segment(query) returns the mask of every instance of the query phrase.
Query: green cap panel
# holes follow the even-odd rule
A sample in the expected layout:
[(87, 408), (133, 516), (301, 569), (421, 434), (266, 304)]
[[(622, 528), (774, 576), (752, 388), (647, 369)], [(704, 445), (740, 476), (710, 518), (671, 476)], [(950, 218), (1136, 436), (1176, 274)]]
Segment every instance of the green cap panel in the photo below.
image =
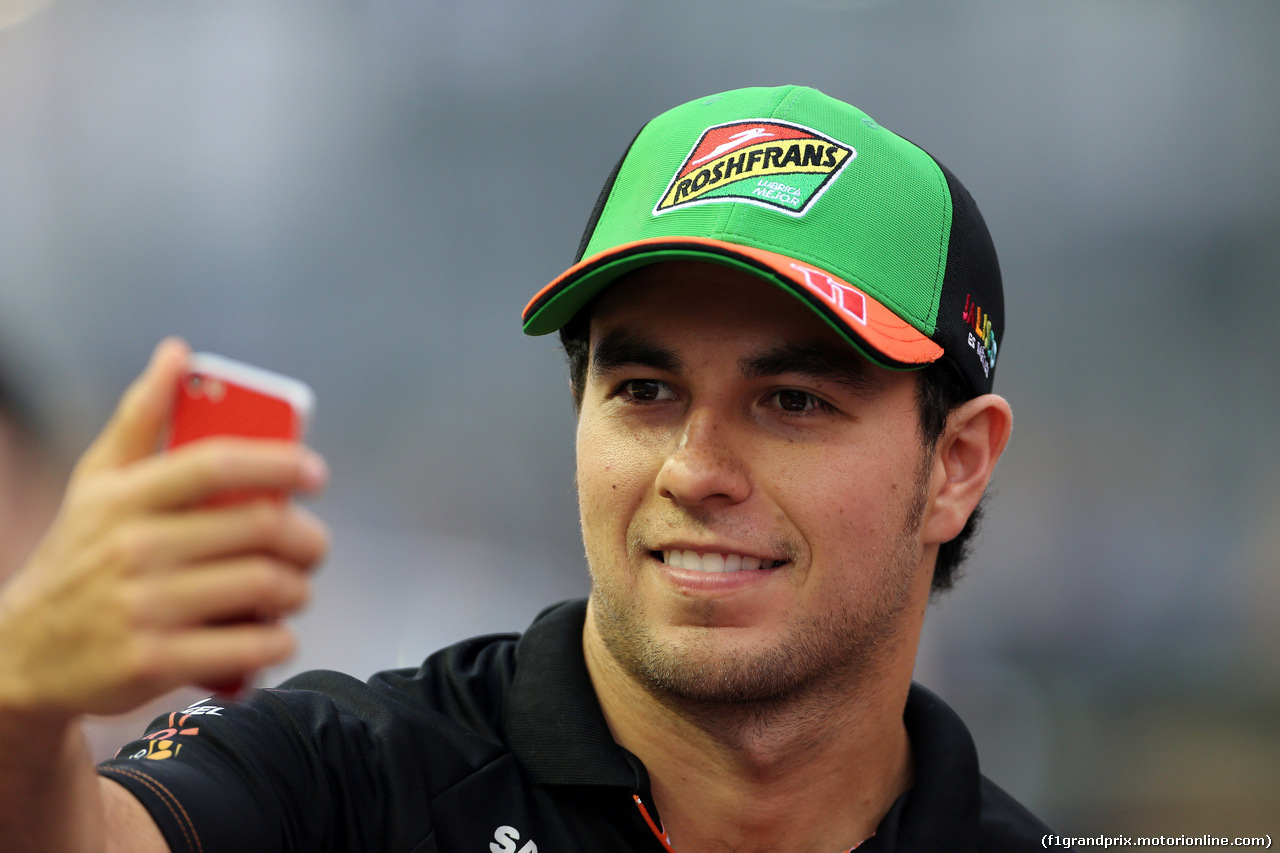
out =
[(653, 119), (638, 136), (622, 166), (589, 241), (584, 258), (626, 243), (653, 237), (706, 237), (781, 253), (841, 277), (881, 302), (927, 336), (935, 332), (952, 212), (947, 182), (935, 161), (919, 148), (881, 127), (860, 110), (804, 87), (742, 89), (690, 102)]

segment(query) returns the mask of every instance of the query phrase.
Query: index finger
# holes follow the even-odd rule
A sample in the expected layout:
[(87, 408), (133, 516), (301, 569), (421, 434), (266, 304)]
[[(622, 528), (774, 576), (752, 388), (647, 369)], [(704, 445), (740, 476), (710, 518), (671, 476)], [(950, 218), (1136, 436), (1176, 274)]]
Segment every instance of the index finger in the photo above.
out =
[(218, 435), (176, 448), (165, 454), (141, 461), (127, 473), (129, 486), (117, 493), (117, 498), (144, 510), (164, 510), (196, 505), (222, 494), (251, 492), (314, 493), (323, 487), (327, 479), (327, 467), (322, 457), (307, 447), (293, 442)]
[(187, 364), (190, 348), (181, 338), (168, 337), (157, 345), (145, 369), (131, 384), (122, 396), (113, 414), (103, 429), (81, 458), (79, 465), (83, 470), (101, 470), (121, 467), (153, 454), (158, 447), (173, 406), (174, 392)]

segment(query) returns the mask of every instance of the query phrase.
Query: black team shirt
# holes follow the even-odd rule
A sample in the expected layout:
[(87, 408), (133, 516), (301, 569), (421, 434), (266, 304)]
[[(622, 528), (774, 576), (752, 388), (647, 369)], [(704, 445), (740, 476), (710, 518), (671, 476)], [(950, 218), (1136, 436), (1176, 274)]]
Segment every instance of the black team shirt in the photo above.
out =
[[(666, 850), (644, 765), (612, 740), (588, 676), (581, 646), (586, 601), (572, 601), (545, 610), (524, 634), (473, 638), (433, 654), (419, 669), (382, 672), (366, 683), (335, 672), (310, 672), (289, 680), (278, 690), (254, 691), (243, 704), (214, 699), (156, 719), (145, 738), (127, 745), (98, 771), (128, 788), (147, 807), (175, 852), (200, 853), (253, 851), (311, 853), (544, 853)], [(915, 765), (915, 784), (888, 811), (875, 835), (856, 848), (861, 851), (1031, 851), (1050, 829), (979, 773), (973, 742), (960, 719), (938, 697), (913, 684), (905, 714)]]

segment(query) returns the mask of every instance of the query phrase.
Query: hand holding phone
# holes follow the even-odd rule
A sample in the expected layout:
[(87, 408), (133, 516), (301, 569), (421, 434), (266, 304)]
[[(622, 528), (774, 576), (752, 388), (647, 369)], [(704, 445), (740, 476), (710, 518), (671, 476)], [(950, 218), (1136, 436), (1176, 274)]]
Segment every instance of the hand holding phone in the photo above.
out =
[[(196, 353), (190, 356), (187, 373), (180, 379), (165, 447), (169, 449), (211, 437), (228, 435), (299, 442), (303, 440), (314, 405), (314, 392), (300, 380), (210, 353)], [(266, 498), (282, 501), (288, 498), (285, 494), (241, 490), (222, 493), (206, 502), (208, 506), (226, 506), (245, 501)], [(244, 691), (245, 680), (229, 684), (201, 685), (219, 693), (234, 695)]]

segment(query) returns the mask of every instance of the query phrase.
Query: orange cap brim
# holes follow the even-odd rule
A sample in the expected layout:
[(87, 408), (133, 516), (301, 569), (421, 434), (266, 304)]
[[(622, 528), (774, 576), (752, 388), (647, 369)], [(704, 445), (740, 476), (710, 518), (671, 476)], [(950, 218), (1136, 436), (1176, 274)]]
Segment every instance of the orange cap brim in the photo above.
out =
[(739, 267), (786, 287), (872, 360), (892, 368), (910, 368), (932, 363), (943, 355), (942, 347), (869, 294), (827, 271), (774, 252), (713, 239), (688, 236), (648, 238), (616, 246), (575, 264), (537, 293), (523, 311), (525, 333), (532, 335), (548, 334), (559, 329), (591, 299), (620, 276), (632, 269), (667, 260), (701, 260)]

